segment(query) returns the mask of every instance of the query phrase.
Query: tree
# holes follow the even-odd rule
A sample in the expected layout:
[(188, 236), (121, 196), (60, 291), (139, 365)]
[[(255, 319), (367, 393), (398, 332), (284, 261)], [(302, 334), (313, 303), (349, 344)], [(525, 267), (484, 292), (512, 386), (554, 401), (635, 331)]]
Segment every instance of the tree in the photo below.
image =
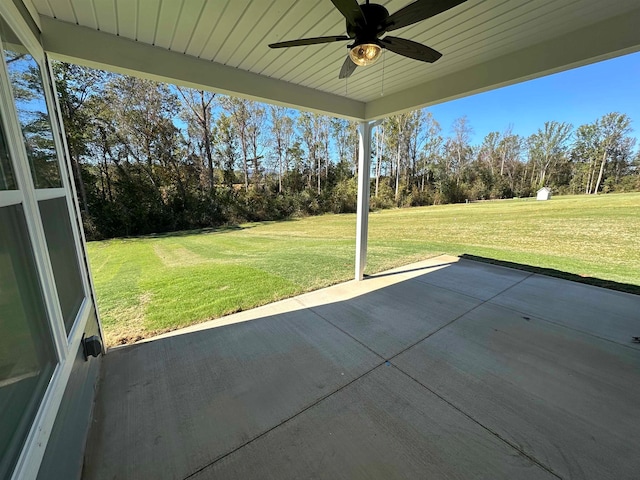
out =
[(445, 144), (446, 155), (448, 159), (448, 171), (453, 172), (458, 186), (463, 174), (471, 159), (472, 149), (470, 144), (470, 140), (473, 130), (466, 116), (455, 119), (451, 129), (452, 135)]
[(426, 139), (423, 147), (422, 156), (422, 163), (420, 167), (421, 179), (421, 191), (424, 192), (425, 188), (425, 179), (429, 181), (428, 175), (429, 176), (433, 167), (437, 162), (441, 155), (443, 141), (440, 124), (435, 120), (431, 112), (427, 112), (424, 121), (423, 127), (425, 131)]
[(571, 158), (574, 164), (573, 181), (574, 189), (574, 193), (583, 190), (585, 194), (590, 194), (593, 190), (595, 178), (595, 162), (599, 155), (600, 144), (597, 121), (593, 123), (582, 125), (576, 130), (575, 141), (571, 153)]
[(251, 101), (245, 101), (247, 117), (246, 128), (246, 136), (248, 157), (247, 162), (252, 165), (252, 178), (253, 182), (256, 186), (260, 183), (262, 176), (262, 163), (261, 161), (264, 157), (263, 153), (265, 146), (265, 142), (263, 142), (263, 132), (266, 113), (265, 109), (259, 103)]
[(199, 143), (206, 162), (206, 167), (209, 191), (212, 191), (214, 187), (214, 165), (212, 143), (214, 117), (212, 111), (216, 94), (202, 90), (198, 90), (176, 87), (182, 98), (182, 109), (181, 116), (188, 124), (188, 128), (192, 129), (189, 136), (194, 136), (200, 139)]
[(87, 195), (85, 187), (85, 182), (82, 175), (82, 157), (87, 154), (87, 146), (89, 142), (88, 134), (93, 117), (86, 104), (93, 98), (102, 94), (102, 88), (110, 75), (102, 71), (76, 65), (60, 62), (53, 62), (52, 66), (54, 79), (56, 83), (58, 98), (65, 128), (66, 141), (72, 166), (73, 174), (81, 208), (85, 216), (89, 215)]
[(602, 156), (597, 180), (593, 192), (597, 194), (599, 191), (605, 167), (609, 159), (620, 153), (620, 150), (624, 150), (624, 144), (625, 138), (631, 131), (631, 119), (626, 115), (615, 112), (604, 115), (597, 123), (597, 127), (599, 132), (600, 148)]
[(214, 134), (217, 139), (215, 146), (215, 153), (220, 160), (222, 171), (222, 181), (227, 187), (232, 188), (235, 178), (234, 168), (238, 159), (238, 146), (237, 133), (235, 129), (234, 122), (230, 116), (221, 113), (217, 118), (214, 128)]
[(516, 178), (519, 170), (521, 170), (522, 165), (520, 158), (522, 150), (523, 140), (520, 136), (516, 135), (511, 132), (511, 128), (508, 128), (501, 136), (497, 149), (498, 156), (500, 160), (500, 174), (501, 180), (505, 175), (508, 177), (509, 191), (510, 196), (516, 191)]
[(284, 107), (275, 106), (271, 106), (269, 110), (270, 114), (271, 126), (270, 130), (272, 138), (272, 145), (276, 159), (278, 175), (278, 192), (282, 194), (283, 186), (282, 181), (284, 172), (288, 171), (288, 164), (290, 149), (292, 144), (294, 131), (293, 129), (294, 125), (290, 110)]
[(317, 190), (320, 194), (320, 180), (322, 156), (320, 154), (323, 142), (324, 123), (325, 121), (321, 115), (315, 113), (303, 112), (298, 118), (298, 128), (302, 129), (300, 132), (302, 143), (306, 149), (307, 159), (305, 170), (307, 174), (307, 186), (311, 189), (313, 176), (315, 171)]
[[(538, 172), (538, 179), (536, 183), (539, 188), (544, 186), (550, 169), (554, 167), (557, 163), (566, 158), (569, 140), (572, 134), (572, 125), (564, 122), (550, 121), (544, 123), (544, 128), (539, 130), (534, 134), (530, 136), (528, 141), (529, 147), (529, 156), (537, 168)], [(532, 172), (532, 182), (534, 181)]]
[(244, 184), (245, 192), (248, 192), (249, 180), (249, 173), (248, 164), (249, 166), (250, 135), (249, 131), (250, 127), (250, 116), (249, 107), (250, 101), (244, 99), (233, 97), (222, 97), (220, 101), (223, 107), (229, 114), (234, 126), (234, 130), (237, 134), (239, 139), (239, 145), (242, 157), (242, 167), (244, 179)]
[(490, 172), (492, 177), (494, 176), (498, 161), (500, 163), (499, 146), (501, 139), (500, 133), (494, 131), (486, 135), (480, 148), (479, 153), (479, 159), (486, 167)]

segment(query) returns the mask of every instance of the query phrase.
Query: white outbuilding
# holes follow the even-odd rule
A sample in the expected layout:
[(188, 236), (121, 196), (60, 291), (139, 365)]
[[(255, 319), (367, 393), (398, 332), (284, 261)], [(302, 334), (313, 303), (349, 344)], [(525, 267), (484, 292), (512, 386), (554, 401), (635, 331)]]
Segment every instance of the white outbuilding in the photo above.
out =
[(549, 200), (551, 197), (551, 189), (547, 187), (543, 187), (537, 191), (537, 200)]

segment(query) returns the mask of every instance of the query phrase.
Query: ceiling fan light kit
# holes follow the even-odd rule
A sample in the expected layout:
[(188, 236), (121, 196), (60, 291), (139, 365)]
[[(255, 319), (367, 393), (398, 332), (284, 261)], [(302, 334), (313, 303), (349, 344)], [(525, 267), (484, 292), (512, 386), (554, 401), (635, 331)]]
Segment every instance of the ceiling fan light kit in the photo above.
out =
[(375, 64), (380, 57), (382, 52), (382, 47), (374, 43), (364, 43), (366, 44), (354, 45), (349, 51), (350, 59), (358, 66), (365, 66)]
[(353, 40), (353, 44), (348, 46), (349, 52), (340, 71), (339, 78), (348, 78), (358, 66), (365, 66), (373, 64), (380, 58), (383, 48), (403, 56), (428, 63), (436, 62), (443, 54), (430, 47), (411, 40), (385, 35), (388, 32), (411, 25), (439, 14), (467, 1), (465, 0), (417, 0), (394, 13), (390, 15), (384, 6), (371, 3), (358, 4), (357, 0), (330, 0), (345, 18), (347, 35), (319, 37), (286, 41), (270, 44), (269, 48), (284, 48), (298, 46), (311, 45)]

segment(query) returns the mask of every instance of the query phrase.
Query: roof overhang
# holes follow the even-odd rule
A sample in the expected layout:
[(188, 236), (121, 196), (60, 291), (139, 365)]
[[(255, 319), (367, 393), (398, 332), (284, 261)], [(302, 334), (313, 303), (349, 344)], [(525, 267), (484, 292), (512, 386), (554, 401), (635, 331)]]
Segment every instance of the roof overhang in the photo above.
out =
[[(328, 88), (315, 88), (300, 82), (287, 81), (285, 76), (266, 75), (186, 54), (155, 45), (41, 15), (39, 20), (44, 48), (52, 58), (127, 74), (264, 101), (356, 120), (374, 120), (401, 112), (431, 105), (535, 78), (640, 50), (640, 6), (576, 29), (568, 22), (565, 33), (548, 38), (541, 34), (528, 43), (519, 42), (522, 48), (479, 62), (469, 59), (457, 63), (458, 69), (447, 68), (446, 74), (431, 77), (427, 80), (377, 97), (360, 100), (354, 95), (332, 93)], [(475, 3), (480, 7), (486, 3), (469, 0), (469, 4)]]

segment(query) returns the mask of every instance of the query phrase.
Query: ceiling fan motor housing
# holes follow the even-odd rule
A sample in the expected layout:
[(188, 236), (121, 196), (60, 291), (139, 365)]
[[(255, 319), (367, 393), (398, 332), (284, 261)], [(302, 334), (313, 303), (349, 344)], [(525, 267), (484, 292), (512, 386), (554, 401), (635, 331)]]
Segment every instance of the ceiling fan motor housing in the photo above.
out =
[(346, 26), (348, 36), (356, 41), (348, 48), (365, 43), (372, 43), (379, 44), (378, 38), (384, 31), (385, 20), (389, 17), (389, 12), (384, 6), (376, 4), (367, 4), (360, 5), (364, 19), (366, 20), (366, 24), (353, 25), (347, 21)]

